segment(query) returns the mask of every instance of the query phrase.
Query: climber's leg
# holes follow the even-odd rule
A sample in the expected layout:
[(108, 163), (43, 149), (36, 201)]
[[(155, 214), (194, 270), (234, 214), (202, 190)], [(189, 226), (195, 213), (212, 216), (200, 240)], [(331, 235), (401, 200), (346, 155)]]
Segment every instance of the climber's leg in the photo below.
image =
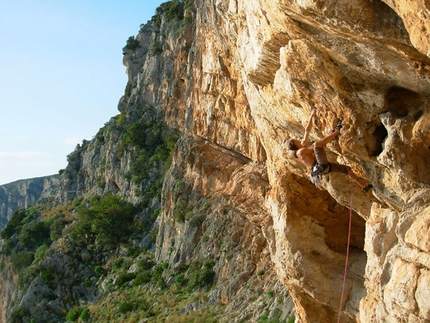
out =
[(349, 174), (350, 168), (347, 166), (335, 163), (330, 163), (331, 168), (331, 172), (340, 173), (347, 175)]
[(331, 171), (331, 172), (335, 172), (345, 174), (349, 176), (351, 180), (357, 183), (360, 187), (360, 188), (366, 192), (370, 190), (373, 186), (370, 184), (367, 185), (364, 181), (355, 174), (349, 166), (339, 164), (335, 163), (330, 163)]
[(328, 135), (322, 139), (315, 142), (315, 144), (314, 144), (316, 148), (323, 148), (330, 142), (334, 139), (340, 134), (340, 130), (335, 130), (335, 131)]

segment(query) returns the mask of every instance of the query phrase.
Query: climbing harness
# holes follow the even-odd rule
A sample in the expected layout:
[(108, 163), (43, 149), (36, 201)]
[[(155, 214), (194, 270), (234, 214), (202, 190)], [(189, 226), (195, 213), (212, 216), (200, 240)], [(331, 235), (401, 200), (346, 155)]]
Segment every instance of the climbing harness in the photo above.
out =
[(314, 185), (318, 188), (319, 188), (319, 182), (322, 178), (323, 175), (328, 174), (331, 170), (330, 164), (324, 165), (315, 162), (313, 166), (312, 167), (311, 176), (311, 180)]
[(322, 175), (319, 173), (317, 168), (318, 164), (313, 167), (312, 168), (311, 177), (311, 181), (318, 189), (319, 187), (319, 182), (322, 178)]
[(347, 247), (344, 274), (342, 286), (342, 290), (340, 304), (338, 314), (338, 321), (336, 322), (340, 323), (340, 319), (341, 315), (344, 296), (346, 283), (348, 264), (349, 255), (350, 243), (352, 224), (352, 205), (353, 197), (354, 183), (352, 180), (351, 183), (350, 201), (349, 226), (348, 230)]

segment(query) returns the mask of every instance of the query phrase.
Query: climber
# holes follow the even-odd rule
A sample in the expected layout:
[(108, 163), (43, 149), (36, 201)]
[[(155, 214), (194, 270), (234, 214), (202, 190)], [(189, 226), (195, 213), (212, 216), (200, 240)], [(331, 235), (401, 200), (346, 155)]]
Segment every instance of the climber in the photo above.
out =
[(340, 130), (342, 126), (340, 119), (334, 131), (322, 139), (317, 141), (309, 148), (309, 137), (312, 127), (313, 119), (316, 114), (316, 108), (313, 107), (310, 118), (306, 127), (304, 136), (302, 140), (292, 139), (288, 140), (288, 149), (293, 150), (296, 158), (311, 170), (311, 176), (312, 182), (316, 185), (318, 184), (318, 180), (321, 179), (322, 175), (326, 175), (332, 172), (342, 173), (347, 175), (354, 181), (366, 192), (372, 188), (372, 185), (366, 185), (361, 183), (358, 177), (348, 166), (335, 163), (329, 163), (324, 149), (327, 144), (333, 140), (336, 140), (340, 134)]

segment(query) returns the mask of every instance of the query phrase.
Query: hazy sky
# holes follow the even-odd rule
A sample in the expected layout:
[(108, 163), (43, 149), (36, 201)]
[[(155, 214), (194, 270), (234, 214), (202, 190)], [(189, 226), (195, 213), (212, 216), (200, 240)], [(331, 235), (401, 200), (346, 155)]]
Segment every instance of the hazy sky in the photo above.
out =
[(67, 155), (84, 139), (90, 140), (111, 117), (118, 114), (117, 104), (124, 91), (127, 79), (122, 61), (122, 50), (129, 36), (137, 34), (141, 24), (150, 20), (159, 4), (166, 1), (156, 0), (18, 0), (12, 1), (0, 0), (0, 139), (0, 185), (17, 180), (55, 174), (67, 165)]

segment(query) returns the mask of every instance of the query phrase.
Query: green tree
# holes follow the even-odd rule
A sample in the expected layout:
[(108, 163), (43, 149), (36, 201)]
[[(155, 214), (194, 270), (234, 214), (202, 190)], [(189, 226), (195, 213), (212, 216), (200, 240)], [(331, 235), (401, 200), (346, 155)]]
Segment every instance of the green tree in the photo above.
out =
[(49, 241), (50, 231), (48, 226), (42, 221), (34, 220), (27, 223), (22, 226), (21, 232), (18, 237), (18, 238), (23, 247), (29, 250), (35, 250), (41, 245)]
[(135, 50), (139, 47), (140, 47), (139, 41), (133, 36), (131, 36), (127, 39), (126, 46), (123, 48), (126, 50), (130, 50), (134, 51)]
[(96, 242), (111, 248), (120, 241), (128, 237), (131, 232), (131, 225), (133, 221), (133, 216), (136, 211), (134, 206), (130, 203), (113, 194), (109, 194), (101, 199), (94, 199), (89, 208), (80, 208), (78, 212), (80, 216), (79, 220), (71, 232), (71, 237), (76, 240), (82, 241), (88, 239), (92, 239)]

